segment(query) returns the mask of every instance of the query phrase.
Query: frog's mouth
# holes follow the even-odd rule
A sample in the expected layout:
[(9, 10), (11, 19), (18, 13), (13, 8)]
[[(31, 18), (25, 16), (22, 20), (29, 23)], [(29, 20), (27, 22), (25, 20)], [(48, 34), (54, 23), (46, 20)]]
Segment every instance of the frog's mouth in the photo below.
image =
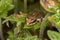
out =
[(33, 21), (29, 23), (26, 24), (28, 25), (33, 25), (38, 21), (36, 20)]

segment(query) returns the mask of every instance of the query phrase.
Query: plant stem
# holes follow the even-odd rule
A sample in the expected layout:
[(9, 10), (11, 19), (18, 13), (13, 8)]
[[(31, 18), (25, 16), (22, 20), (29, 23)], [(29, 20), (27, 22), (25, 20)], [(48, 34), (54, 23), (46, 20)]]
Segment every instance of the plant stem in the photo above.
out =
[(27, 0), (24, 0), (24, 13), (28, 12), (27, 11)]
[(0, 20), (0, 34), (1, 40), (5, 40), (3, 34), (2, 28), (1, 17)]
[(49, 23), (49, 22), (47, 18), (50, 14), (48, 13), (45, 17), (41, 24), (40, 28), (39, 32), (40, 30), (39, 40), (43, 40), (43, 34), (46, 27)]
[(14, 12), (16, 15), (19, 11), (19, 9), (18, 0), (13, 0), (14, 7), (15, 7)]

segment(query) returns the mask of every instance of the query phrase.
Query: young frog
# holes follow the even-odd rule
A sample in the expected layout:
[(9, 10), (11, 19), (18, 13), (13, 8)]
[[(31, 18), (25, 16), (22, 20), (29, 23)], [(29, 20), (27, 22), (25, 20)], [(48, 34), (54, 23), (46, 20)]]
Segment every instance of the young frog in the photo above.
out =
[(40, 11), (41, 10), (35, 10), (31, 12), (27, 15), (26, 20), (26, 24), (28, 25), (32, 25), (36, 23), (37, 22), (41, 23), (42, 19), (42, 15)]

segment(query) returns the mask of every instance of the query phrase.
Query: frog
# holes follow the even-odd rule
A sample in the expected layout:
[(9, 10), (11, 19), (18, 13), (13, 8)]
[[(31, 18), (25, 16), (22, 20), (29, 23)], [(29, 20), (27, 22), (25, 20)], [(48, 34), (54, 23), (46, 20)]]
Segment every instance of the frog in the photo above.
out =
[(30, 11), (26, 18), (26, 24), (29, 25), (33, 25), (38, 22), (39, 23), (43, 22), (42, 21), (43, 16), (39, 9), (37, 11), (36, 9), (34, 10), (31, 12)]

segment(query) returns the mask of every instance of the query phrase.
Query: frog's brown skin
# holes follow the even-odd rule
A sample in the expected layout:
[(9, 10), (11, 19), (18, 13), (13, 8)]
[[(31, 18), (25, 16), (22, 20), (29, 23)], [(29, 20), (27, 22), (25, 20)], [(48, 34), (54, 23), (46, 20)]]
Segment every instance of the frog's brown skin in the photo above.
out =
[(40, 12), (40, 10), (35, 10), (31, 12), (27, 15), (26, 22), (27, 25), (32, 25), (36, 22), (41, 22), (42, 20), (42, 16)]
[(41, 6), (45, 8), (43, 9), (47, 9), (46, 10), (50, 8), (53, 8), (56, 4), (60, 4), (60, 3), (55, 0), (40, 0), (40, 4), (43, 5)]

